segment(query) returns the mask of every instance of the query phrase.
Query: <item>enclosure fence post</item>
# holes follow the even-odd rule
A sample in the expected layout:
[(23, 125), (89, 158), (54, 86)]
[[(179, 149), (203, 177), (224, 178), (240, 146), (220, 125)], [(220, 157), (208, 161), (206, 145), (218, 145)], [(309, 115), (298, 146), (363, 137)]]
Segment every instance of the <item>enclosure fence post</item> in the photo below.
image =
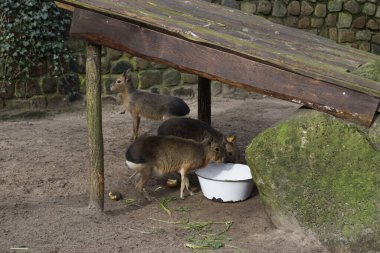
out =
[(198, 119), (205, 122), (209, 124), (211, 124), (211, 80), (206, 78), (200, 77), (199, 75), (198, 80)]
[(86, 69), (86, 96), (87, 118), (88, 135), (89, 155), (89, 170), (90, 174), (89, 189), (90, 198), (89, 201), (89, 208), (104, 211), (104, 152), (103, 145), (102, 122), (101, 99), (100, 68), (101, 46), (88, 43), (86, 48), (87, 52)]

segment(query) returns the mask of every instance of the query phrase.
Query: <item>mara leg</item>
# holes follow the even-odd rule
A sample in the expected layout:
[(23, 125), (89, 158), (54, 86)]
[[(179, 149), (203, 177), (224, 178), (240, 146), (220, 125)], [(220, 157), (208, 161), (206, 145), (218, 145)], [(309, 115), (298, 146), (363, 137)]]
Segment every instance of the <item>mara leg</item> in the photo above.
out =
[(121, 106), (121, 111), (118, 113), (122, 114), (126, 114), (124, 113), (126, 112), (128, 107), (124, 104)]
[(135, 182), (131, 181), (137, 176), (140, 176), (140, 170), (144, 169), (145, 168), (144, 165), (136, 164), (129, 161), (125, 161), (127, 162), (125, 163), (128, 169), (133, 171), (132, 175), (129, 176), (128, 181), (130, 183), (132, 183), (136, 185), (136, 180)]
[(140, 119), (139, 115), (134, 115), (134, 114), (132, 115), (133, 119), (133, 133), (132, 140), (134, 140), (138, 137), (138, 133), (140, 121)]
[(194, 194), (190, 191), (189, 186), (190, 186), (189, 181), (187, 174), (187, 170), (185, 168), (181, 168), (180, 171), (181, 179), (180, 194), (180, 198), (183, 199), (184, 199), (183, 193), (186, 186), (186, 188), (191, 196), (192, 195)]
[(185, 180), (185, 186), (187, 190), (192, 197), (193, 193), (190, 189), (190, 185), (188, 176), (187, 175), (186, 173), (184, 180)]
[(180, 193), (180, 198), (183, 199), (184, 199), (183, 194), (183, 190), (184, 192), (185, 185), (184, 181), (185, 173), (183, 169), (181, 169), (180, 172), (181, 176), (181, 180)]
[(133, 180), (135, 177), (139, 175), (139, 172), (133, 172), (133, 174), (128, 178), (128, 182), (130, 183), (134, 183)]
[(146, 167), (140, 170), (140, 177), (139, 181), (136, 186), (136, 187), (144, 196), (148, 201), (151, 201), (152, 199), (149, 195), (144, 186), (148, 180), (149, 180), (152, 175), (152, 173), (153, 171), (151, 166), (146, 166)]

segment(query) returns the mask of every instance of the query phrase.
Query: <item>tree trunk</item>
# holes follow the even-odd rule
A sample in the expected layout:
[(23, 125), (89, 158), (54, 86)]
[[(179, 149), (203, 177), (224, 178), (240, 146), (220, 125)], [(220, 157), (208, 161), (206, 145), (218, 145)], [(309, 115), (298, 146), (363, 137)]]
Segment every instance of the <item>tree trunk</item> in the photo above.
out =
[(89, 191), (90, 193), (89, 208), (104, 211), (104, 159), (102, 125), (101, 96), (100, 71), (100, 64), (101, 46), (91, 44), (87, 44), (86, 78), (86, 94), (87, 116), (88, 137), (89, 151), (89, 166), (90, 174)]
[(211, 80), (206, 78), (200, 77), (199, 75), (198, 80), (198, 119), (205, 122), (209, 124), (211, 124)]

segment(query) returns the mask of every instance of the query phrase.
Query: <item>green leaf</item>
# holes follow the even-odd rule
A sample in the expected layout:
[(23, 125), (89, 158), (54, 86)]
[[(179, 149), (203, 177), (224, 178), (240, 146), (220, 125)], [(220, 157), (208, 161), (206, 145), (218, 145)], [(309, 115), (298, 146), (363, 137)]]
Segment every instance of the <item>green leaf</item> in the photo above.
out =
[[(3, 59), (7, 59), (7, 71), (5, 80), (10, 79), (21, 71), (23, 73), (18, 77), (23, 78), (29, 75), (30, 68), (33, 64), (46, 59), (53, 68), (59, 68), (61, 59), (69, 59), (68, 51), (64, 42), (64, 36), (67, 34), (70, 22), (70, 16), (57, 8), (52, 0), (24, 0), (20, 1), (2, 0), (0, 3), (0, 14), (5, 14), (6, 16), (0, 16), (0, 54)], [(14, 69), (10, 66), (14, 64)]]

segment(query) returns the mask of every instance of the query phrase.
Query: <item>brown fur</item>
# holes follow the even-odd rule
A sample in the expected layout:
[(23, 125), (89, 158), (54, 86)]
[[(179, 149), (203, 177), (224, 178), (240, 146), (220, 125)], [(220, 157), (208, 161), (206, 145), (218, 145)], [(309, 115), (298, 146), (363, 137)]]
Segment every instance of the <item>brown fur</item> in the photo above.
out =
[(181, 174), (181, 186), (180, 197), (183, 198), (183, 193), (185, 186), (191, 196), (192, 194), (189, 188), (189, 181), (187, 175), (188, 172), (207, 166), (212, 161), (220, 162), (224, 152), (223, 147), (215, 144), (209, 136), (201, 142), (181, 138), (172, 136), (148, 136), (148, 137), (139, 137), (126, 151), (126, 162), (129, 167), (139, 173), (140, 173), (140, 179), (136, 186), (138, 190), (146, 194), (146, 196), (149, 200), (149, 197), (145, 191), (144, 186), (153, 173), (164, 174), (173, 172), (177, 172)]
[(111, 91), (121, 93), (123, 100), (123, 105), (124, 109), (122, 113), (128, 110), (133, 118), (133, 140), (138, 137), (139, 126), (141, 117), (143, 117), (154, 120), (165, 120), (173, 117), (184, 116), (190, 112), (188, 105), (181, 99), (177, 97), (164, 95), (141, 91), (135, 88), (131, 75), (130, 69), (128, 69), (110, 86)]
[(173, 118), (167, 120), (160, 125), (157, 131), (157, 135), (168, 136), (176, 136), (197, 141), (202, 141), (204, 137), (205, 132), (213, 138), (213, 142), (215, 142), (219, 145), (224, 145), (225, 151), (223, 162), (228, 163), (238, 163), (240, 158), (238, 149), (235, 142), (236, 140), (236, 136), (232, 135), (226, 137), (221, 133), (208, 124), (202, 121), (196, 119), (188, 118)]

